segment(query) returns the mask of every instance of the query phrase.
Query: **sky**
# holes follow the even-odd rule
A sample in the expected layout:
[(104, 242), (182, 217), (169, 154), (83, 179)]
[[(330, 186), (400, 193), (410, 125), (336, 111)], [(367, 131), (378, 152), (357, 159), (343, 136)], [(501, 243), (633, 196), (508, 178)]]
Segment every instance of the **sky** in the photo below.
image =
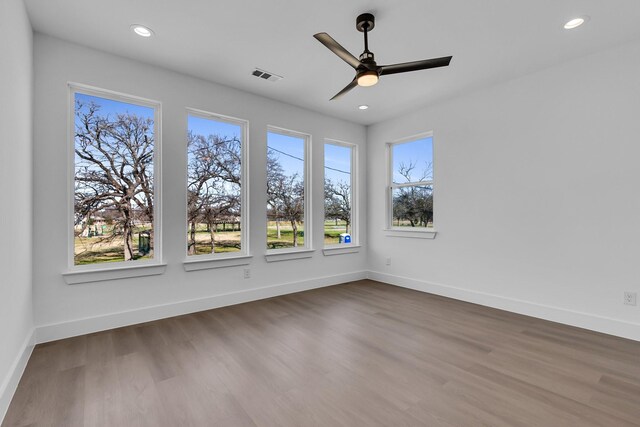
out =
[(202, 135), (206, 137), (212, 134), (231, 138), (235, 137), (242, 141), (242, 130), (240, 125), (225, 122), (211, 119), (198, 117), (193, 115), (188, 115), (188, 129), (196, 134)]
[[(427, 163), (433, 165), (433, 142), (432, 137), (428, 137), (403, 143), (397, 143), (392, 146), (392, 157), (394, 174), (393, 178), (395, 183), (404, 183), (408, 180), (397, 173), (399, 166), (403, 163), (406, 165), (413, 163), (417, 166), (411, 176), (412, 180), (416, 180), (420, 179)], [(432, 168), (426, 180), (433, 180), (433, 172)]]
[(330, 179), (333, 183), (343, 182), (350, 183), (351, 179), (351, 158), (352, 148), (328, 143), (324, 145), (325, 171), (324, 169), (325, 179)]
[[(304, 138), (286, 135), (273, 132), (267, 132), (267, 144), (273, 154), (277, 155), (281, 164), (288, 175), (298, 173), (301, 178), (304, 174)], [(351, 148), (332, 144), (325, 144), (325, 177), (335, 182), (344, 181), (349, 183), (351, 168)], [(100, 113), (112, 115), (127, 112), (151, 119), (154, 119), (154, 108), (122, 102), (80, 93), (76, 93), (76, 99), (85, 103), (94, 102), (100, 106)], [(195, 133), (207, 136), (213, 134), (229, 137), (236, 137), (241, 139), (242, 135), (241, 125), (190, 115), (188, 115), (188, 129)], [(394, 151), (394, 155), (402, 159), (414, 150), (408, 150), (403, 147), (399, 150)]]
[[(100, 107), (98, 111), (98, 116), (109, 116), (110, 119), (115, 119), (116, 114), (129, 113), (134, 114), (141, 117), (149, 119), (153, 122), (154, 118), (154, 108), (132, 104), (120, 101), (117, 101), (81, 93), (75, 93), (75, 100), (87, 105), (92, 102), (96, 104)], [(76, 166), (81, 165), (86, 165), (86, 161), (84, 164), (76, 154), (75, 159)], [(82, 124), (80, 120), (77, 116), (75, 120), (76, 125)], [(148, 170), (153, 171), (153, 165), (149, 165)], [(151, 136), (153, 132), (153, 127), (150, 132)]]
[(93, 102), (100, 106), (99, 112), (103, 115), (107, 114), (112, 115), (129, 112), (145, 118), (154, 119), (154, 109), (150, 107), (142, 106), (124, 102), (107, 99), (81, 93), (76, 93), (75, 98), (77, 101), (81, 101), (86, 104)]
[[(209, 118), (204, 118), (192, 115), (188, 115), (188, 130), (195, 134), (207, 137), (210, 135), (217, 135), (225, 139), (237, 138), (241, 144), (245, 142), (242, 139), (242, 127), (239, 125)], [(239, 192), (240, 188), (237, 184), (232, 184), (228, 182), (224, 182), (222, 185), (227, 194)], [(188, 160), (190, 165), (192, 153), (190, 151), (188, 155), (189, 156)]]
[(267, 132), (267, 144), (270, 154), (276, 155), (285, 172), (289, 177), (297, 172), (300, 178), (304, 177), (304, 146), (305, 141), (303, 138), (280, 134), (273, 132)]

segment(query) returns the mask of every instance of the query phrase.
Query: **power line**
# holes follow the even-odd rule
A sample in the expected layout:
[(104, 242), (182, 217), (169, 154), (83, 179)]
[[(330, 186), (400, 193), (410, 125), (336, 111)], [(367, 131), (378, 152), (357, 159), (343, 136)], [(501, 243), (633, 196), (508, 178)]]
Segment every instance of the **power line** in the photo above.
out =
[[(284, 155), (295, 159), (304, 162), (304, 159), (290, 154), (277, 149), (270, 147), (266, 147), (270, 150), (271, 150), (275, 151)], [(326, 166), (324, 166), (325, 169), (329, 169), (338, 172), (350, 175), (352, 173), (347, 171), (346, 171)]]
[(326, 166), (323, 167), (326, 169), (328, 169), (342, 173), (350, 175), (351, 174), (350, 172), (337, 169)]
[(281, 151), (271, 147), (266, 147), (269, 149), (278, 152), (287, 156), (304, 162), (304, 159), (302, 158), (297, 157), (288, 153)]

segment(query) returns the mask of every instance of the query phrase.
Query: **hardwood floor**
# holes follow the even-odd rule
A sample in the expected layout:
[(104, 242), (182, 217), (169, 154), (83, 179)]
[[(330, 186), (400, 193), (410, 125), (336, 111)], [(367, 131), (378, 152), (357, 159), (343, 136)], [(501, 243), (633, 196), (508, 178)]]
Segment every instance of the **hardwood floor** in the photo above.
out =
[(102, 332), (36, 346), (2, 426), (448, 426), (640, 426), (640, 343), (366, 280)]

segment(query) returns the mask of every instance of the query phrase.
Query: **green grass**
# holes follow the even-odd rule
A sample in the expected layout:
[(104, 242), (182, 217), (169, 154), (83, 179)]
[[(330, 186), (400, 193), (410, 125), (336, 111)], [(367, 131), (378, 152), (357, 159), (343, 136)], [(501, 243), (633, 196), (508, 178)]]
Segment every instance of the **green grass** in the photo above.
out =
[[(241, 249), (241, 241), (239, 232), (218, 232), (216, 236), (217, 238), (214, 244), (214, 253), (220, 253), (239, 252)], [(196, 233), (196, 251), (195, 255), (211, 254), (211, 237), (209, 232)]]
[[(118, 262), (124, 261), (123, 239), (119, 237), (111, 238), (98, 236), (90, 238), (84, 237), (75, 237), (75, 265), (81, 265)], [(267, 230), (267, 249), (293, 248), (293, 231), (289, 223), (280, 223), (281, 236), (278, 240), (275, 222), (269, 222)], [(241, 248), (241, 231), (230, 231), (230, 225), (227, 226), (227, 231), (223, 232), (219, 224), (215, 244), (215, 253), (226, 253), (239, 252)], [(196, 228), (196, 246), (195, 255), (211, 254), (211, 236), (205, 224), (198, 224)], [(324, 245), (339, 244), (339, 235), (345, 232), (346, 227), (344, 222), (326, 221), (324, 225)], [(298, 246), (304, 246), (305, 241), (303, 224), (298, 226)], [(138, 249), (138, 232), (145, 230), (141, 228), (135, 230), (133, 240), (134, 251)], [(142, 257), (134, 255), (134, 259), (151, 259), (150, 254)]]
[[(124, 240), (122, 236), (111, 236), (111, 230), (107, 230), (103, 236), (87, 237), (75, 237), (74, 244), (74, 264), (79, 265), (98, 264), (103, 263), (120, 262), (124, 262)], [(152, 254), (141, 256), (137, 252), (139, 240), (138, 233), (144, 231), (148, 231), (148, 228), (140, 227), (134, 229), (133, 238), (134, 260), (152, 259)]]
[(335, 221), (329, 220), (324, 222), (324, 244), (327, 245), (339, 244), (339, 235), (346, 232), (346, 223), (343, 221), (338, 221), (337, 226)]
[[(90, 238), (76, 237), (75, 242), (75, 257), (74, 261), (75, 265), (83, 265), (116, 262), (124, 262), (124, 242), (122, 238), (115, 238), (109, 242), (105, 237), (94, 237)], [(137, 253), (134, 253), (134, 260), (152, 259), (152, 255), (139, 256)], [(138, 245), (138, 238), (136, 233), (133, 239), (133, 243), (134, 251), (137, 251)]]
[[(84, 265), (101, 263), (122, 262), (124, 261), (124, 250), (118, 251), (113, 248), (108, 248), (101, 251), (88, 251), (75, 256), (75, 265)], [(134, 260), (152, 259), (151, 255), (140, 256), (134, 255)]]
[[(394, 218), (393, 222), (393, 226), (396, 227), (407, 227), (411, 228), (412, 227), (410, 221), (406, 220), (404, 220), (398, 221), (398, 220)], [(433, 223), (429, 222), (426, 227), (417, 225), (414, 226), (414, 228), (419, 228), (423, 229), (428, 228), (433, 228)]]
[[(281, 223), (280, 228), (280, 238), (277, 237), (277, 229), (274, 222), (269, 222), (267, 229), (267, 249), (274, 249), (289, 248), (293, 247), (293, 231), (291, 226)], [(298, 246), (304, 246), (304, 228), (301, 224), (297, 229), (298, 238), (297, 240)]]

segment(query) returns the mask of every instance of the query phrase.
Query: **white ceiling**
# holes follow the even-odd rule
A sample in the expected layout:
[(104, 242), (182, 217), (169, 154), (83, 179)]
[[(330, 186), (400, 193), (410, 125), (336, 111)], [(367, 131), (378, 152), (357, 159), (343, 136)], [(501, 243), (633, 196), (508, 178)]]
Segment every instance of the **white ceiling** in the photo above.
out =
[[(396, 116), (414, 108), (431, 104), (486, 85), (520, 76), (555, 64), (640, 37), (640, 1), (636, 0), (437, 0), (230, 0), (25, 0), (34, 30), (94, 48), (128, 57), (362, 124), (370, 124)], [(362, 52), (362, 34), (355, 29), (355, 17), (364, 11), (376, 15), (376, 28), (371, 32), (369, 42), (379, 64), (402, 62), (453, 55), (451, 67), (384, 76), (378, 85), (368, 88), (356, 88), (338, 101), (328, 100), (353, 79), (354, 71), (311, 36), (318, 32), (327, 32), (356, 56)], [(577, 29), (568, 32), (561, 27), (565, 21), (579, 15), (590, 15), (590, 22)], [(146, 24), (156, 32), (154, 37), (145, 40), (128, 30), (132, 23)], [(283, 80), (273, 83), (254, 77), (250, 72), (256, 67), (284, 76)], [(362, 112), (356, 108), (367, 103), (371, 109)]]

